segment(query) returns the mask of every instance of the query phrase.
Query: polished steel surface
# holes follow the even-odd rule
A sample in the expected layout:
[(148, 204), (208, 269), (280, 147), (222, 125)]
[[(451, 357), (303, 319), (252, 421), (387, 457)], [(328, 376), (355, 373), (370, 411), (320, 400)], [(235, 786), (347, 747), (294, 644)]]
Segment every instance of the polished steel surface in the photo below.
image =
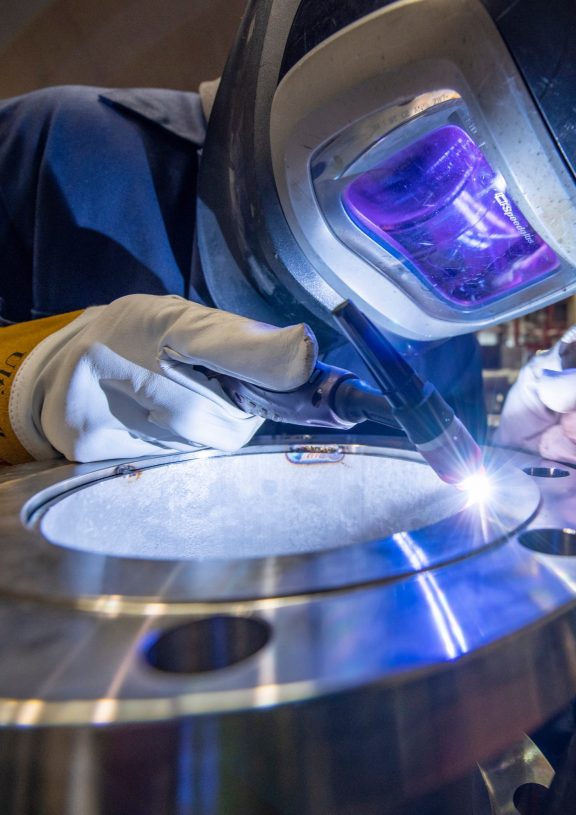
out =
[[(271, 454), (266, 452), (195, 459), (168, 466), (138, 470), (138, 477), (104, 479), (86, 488), (74, 490), (53, 504), (43, 514), (37, 527), (48, 541), (72, 548), (106, 555), (157, 559), (228, 560), (301, 554), (351, 546), (385, 538), (398, 531), (420, 529), (464, 511), (468, 496), (441, 482), (430, 467), (423, 467), (418, 461), (344, 451), (335, 446), (327, 452)], [(508, 493), (519, 480), (517, 474), (510, 472), (503, 487)]]
[[(10, 542), (3, 554), (10, 568), (0, 572), (0, 589), (21, 594), (68, 598), (89, 605), (91, 596), (114, 595), (121, 602), (190, 602), (266, 598), (329, 590), (385, 580), (461, 558), (496, 541), (526, 522), (539, 503), (539, 488), (505, 457), (494, 454), (491, 466), (497, 488), (487, 510), (480, 504), (466, 507), (466, 496), (436, 480), (417, 454), (400, 448), (371, 446), (366, 444), (329, 444), (327, 449), (345, 452), (345, 460), (297, 466), (288, 460), (292, 446), (307, 451), (306, 445), (255, 446), (231, 457), (209, 451), (134, 462), (130, 465), (67, 465), (28, 479), (20, 479), (7, 490), (0, 489), (0, 533)], [(80, 503), (80, 512), (62, 536), (72, 537), (81, 522), (77, 551), (47, 544), (33, 522), (56, 500), (66, 506), (68, 493), (81, 489), (97, 496)], [(143, 541), (154, 557), (139, 560), (136, 579), (134, 558), (105, 556), (97, 552), (136, 552), (143, 533), (134, 527), (132, 512), (121, 510), (141, 501), (139, 527), (152, 530), (163, 545)], [(219, 557), (190, 560), (189, 542), (182, 533), (175, 542), (171, 527), (189, 507), (184, 526), (193, 542), (205, 534), (212, 538)], [(282, 534), (281, 549), (293, 537), (306, 552), (274, 557), (245, 557), (254, 524), (257, 556), (264, 550), (267, 528), (271, 528), (269, 548), (279, 547), (273, 536)], [(400, 538), (377, 536), (377, 526), (390, 524), (385, 517), (392, 509), (397, 533), (416, 528), (414, 550)], [(203, 497), (192, 499), (195, 467), (206, 475), (208, 461), (219, 476), (225, 463), (226, 482), (212, 476), (196, 484)], [(369, 494), (366, 518), (359, 512), (359, 478)], [(362, 543), (348, 519), (353, 516), (366, 532)], [(208, 513), (225, 540), (218, 540), (204, 516)], [(234, 483), (235, 463), (246, 485)], [(322, 444), (310, 446), (310, 455), (322, 455)], [(378, 485), (389, 484), (394, 502)], [(234, 509), (240, 518), (237, 532), (232, 522)], [(179, 544), (185, 557), (173, 560)], [(81, 537), (84, 528), (92, 527), (87, 541)], [(40, 568), (29, 568), (31, 553)], [(359, 476), (358, 457), (367, 474)], [(298, 482), (309, 485), (308, 490), (296, 489)], [(174, 503), (178, 519), (169, 518)], [(309, 512), (299, 515), (303, 501)], [(214, 511), (215, 500), (225, 517)], [(91, 533), (96, 525), (106, 533)], [(157, 558), (163, 551), (171, 560)], [(267, 487), (275, 492), (267, 498)]]
[[(333, 437), (279, 444), (265, 443), (224, 458), (208, 452), (119, 464), (14, 468), (0, 486), (0, 769), (7, 783), (0, 785), (0, 810), (15, 815), (79, 812), (132, 815), (165, 812), (208, 815), (290, 813), (297, 815), (384, 815), (467, 775), (475, 765), (512, 744), (568, 701), (576, 690), (576, 558), (539, 553), (522, 545), (521, 536), (536, 528), (567, 529), (576, 526), (574, 470), (558, 478), (526, 474), (523, 469), (555, 465), (525, 454), (491, 451), (488, 468), (493, 482), (492, 498), (470, 502), (465, 494), (439, 495), (421, 473), (425, 468), (417, 454), (392, 441), (371, 442)], [(135, 515), (153, 514), (157, 540), (162, 544), (162, 517), (172, 500), (178, 513), (186, 511), (181, 495), (213, 467), (220, 477), (209, 478), (223, 505), (230, 496), (243, 503), (251, 489), (258, 524), (281, 507), (272, 527), (284, 522), (282, 550), (290, 543), (290, 529), (298, 522), (298, 552), (263, 556), (265, 530), (258, 531), (257, 556), (249, 556), (250, 534), (225, 523), (227, 538), (216, 559), (187, 552), (187, 558), (124, 557), (129, 528), (115, 509), (104, 519), (106, 503), (142, 492)], [(402, 508), (390, 515), (385, 493), (382, 497), (383, 536), (378, 537), (372, 515), (379, 510), (377, 485), (371, 483), (365, 538), (335, 539), (350, 510), (360, 524), (363, 513), (345, 501), (347, 491), (362, 481), (366, 467), (366, 485), (378, 475)], [(312, 541), (306, 548), (306, 518), (290, 511), (291, 474), (282, 495), (284, 470), (314, 485)], [(84, 512), (94, 497), (93, 511), (66, 528), (64, 507), (78, 495)], [(107, 524), (112, 514), (120, 525), (90, 539), (82, 525)], [(52, 539), (66, 535), (66, 546), (47, 541), (41, 532), (53, 512), (60, 520), (50, 528)], [(419, 510), (401, 502), (405, 490), (421, 486)], [(196, 504), (182, 528), (196, 524), (209, 534)], [(221, 488), (233, 486), (236, 465), (242, 475), (240, 492)], [(165, 492), (169, 483), (182, 486), (176, 499)], [(327, 506), (336, 516), (319, 525)], [(50, 809), (48, 790), (60, 803)], [(294, 453), (312, 463), (294, 464)], [(241, 524), (251, 522), (244, 506)]]

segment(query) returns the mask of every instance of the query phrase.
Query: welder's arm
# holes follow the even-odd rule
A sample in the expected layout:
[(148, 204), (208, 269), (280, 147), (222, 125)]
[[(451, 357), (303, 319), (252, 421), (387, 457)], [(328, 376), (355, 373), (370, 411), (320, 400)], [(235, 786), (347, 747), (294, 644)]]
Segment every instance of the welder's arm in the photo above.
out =
[(499, 427), (494, 440), (498, 444), (519, 448), (538, 453), (546, 458), (576, 463), (576, 327), (572, 327), (551, 350), (535, 355), (521, 371), (505, 402)]
[(209, 447), (229, 451), (238, 449), (249, 440), (264, 421), (239, 409), (225, 393), (216, 377), (208, 378), (197, 366), (277, 391), (291, 390), (308, 381), (317, 359), (316, 339), (305, 325), (299, 325), (281, 329), (193, 303), (175, 296), (129, 295), (107, 305), (90, 308), (83, 312), (0, 328), (0, 460), (11, 463), (62, 456), (78, 462), (147, 455)]

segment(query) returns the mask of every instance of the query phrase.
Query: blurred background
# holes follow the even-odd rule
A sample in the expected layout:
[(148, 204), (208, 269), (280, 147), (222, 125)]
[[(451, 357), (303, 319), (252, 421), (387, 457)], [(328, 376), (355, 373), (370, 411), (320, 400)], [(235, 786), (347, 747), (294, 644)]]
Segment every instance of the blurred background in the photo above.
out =
[[(221, 72), (244, 8), (244, 0), (88, 0), (0, 0), (0, 97), (12, 96), (44, 86), (73, 83), (115, 87), (164, 87), (187, 90), (196, 89), (200, 81), (217, 77)], [(487, 404), (491, 423), (495, 425), (505, 395), (520, 367), (536, 350), (549, 348), (576, 319), (576, 302), (572, 299), (479, 335), (484, 359)]]
[(0, 97), (7, 97), (45, 86), (71, 83), (110, 86), (150, 86), (195, 89), (200, 81), (219, 76), (245, 6), (244, 0), (0, 0)]

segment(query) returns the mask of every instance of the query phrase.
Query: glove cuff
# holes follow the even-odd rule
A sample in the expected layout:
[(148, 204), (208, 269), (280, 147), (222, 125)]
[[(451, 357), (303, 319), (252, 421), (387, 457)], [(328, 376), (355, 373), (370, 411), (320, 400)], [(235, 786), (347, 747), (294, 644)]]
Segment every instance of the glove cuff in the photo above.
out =
[(32, 452), (27, 448), (26, 441), (18, 431), (18, 417), (22, 411), (31, 412), (31, 404), (20, 405), (19, 393), (15, 383), (26, 359), (41, 342), (75, 319), (81, 312), (73, 312), (0, 328), (0, 462), (7, 464), (18, 464), (33, 460)]

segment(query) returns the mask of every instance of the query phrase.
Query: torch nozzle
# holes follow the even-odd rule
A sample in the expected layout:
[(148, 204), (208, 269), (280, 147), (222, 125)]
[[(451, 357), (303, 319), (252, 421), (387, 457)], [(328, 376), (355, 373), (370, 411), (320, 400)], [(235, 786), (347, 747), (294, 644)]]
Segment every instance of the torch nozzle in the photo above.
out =
[(482, 451), (472, 436), (432, 384), (421, 380), (415, 371), (386, 338), (351, 302), (347, 301), (334, 310), (333, 314), (341, 329), (365, 363), (391, 409), (391, 414), (415, 446), (441, 479), (448, 483), (457, 485), (480, 471), (482, 467)]
[(481, 449), (469, 432), (459, 419), (455, 415), (451, 423), (434, 438), (429, 441), (415, 445), (423, 457), (443, 481), (458, 486), (465, 485), (468, 480), (484, 472), (483, 457)]

